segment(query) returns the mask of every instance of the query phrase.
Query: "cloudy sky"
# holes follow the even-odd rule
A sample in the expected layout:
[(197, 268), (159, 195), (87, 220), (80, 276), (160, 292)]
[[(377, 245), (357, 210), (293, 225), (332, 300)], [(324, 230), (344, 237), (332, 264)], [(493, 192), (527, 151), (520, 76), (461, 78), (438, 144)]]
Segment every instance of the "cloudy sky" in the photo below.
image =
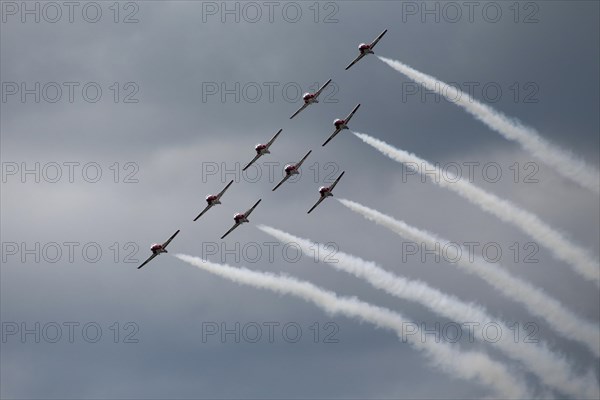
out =
[[(597, 324), (600, 318), (598, 287), (585, 281), (528, 236), (441, 187), (412, 175), (346, 131), (325, 147), (320, 145), (332, 131), (332, 122), (362, 103), (350, 126), (445, 167), (474, 165), (473, 183), (531, 211), (598, 258), (600, 241), (598, 196), (567, 179), (452, 104), (422, 89), (371, 55), (347, 71), (343, 69), (357, 55), (357, 45), (389, 29), (375, 51), (467, 90), (477, 99), (538, 130), (543, 137), (597, 168), (600, 163), (599, 80), (599, 4), (591, 1), (478, 2), (470, 9), (460, 2), (383, 1), (242, 3), (238, 2), (163, 1), (46, 3), (2, 1), (0, 30), (2, 221), (0, 396), (4, 398), (479, 398), (490, 394), (488, 387), (444, 373), (393, 333), (346, 317), (328, 315), (301, 300), (230, 283), (171, 257), (174, 252), (196, 255), (221, 263), (295, 276), (336, 292), (396, 310), (432, 332), (450, 323), (420, 305), (395, 299), (304, 254), (298, 259), (293, 246), (283, 246), (255, 227), (266, 224), (375, 262), (397, 274), (423, 281), (461, 299), (483, 305), (493, 315), (515, 327), (521, 341), (529, 333), (569, 359), (578, 374), (600, 376), (598, 360), (580, 343), (558, 336), (549, 325), (480, 280), (426, 254), (407, 255), (403, 239), (351, 212), (332, 199), (307, 216), (306, 211), (318, 197), (317, 188), (346, 171), (335, 193), (462, 244), (477, 241), (479, 255), (486, 244), (501, 249), (500, 266), (546, 291), (580, 316)], [(454, 345), (460, 349), (482, 351), (506, 365), (539, 393), (548, 393), (540, 380), (487, 344), (463, 339)], [(285, 164), (297, 160), (312, 148), (300, 179), (271, 192)], [(280, 128), (284, 131), (267, 155), (245, 175), (240, 170), (254, 155), (253, 145), (266, 141)], [(179, 228), (181, 232), (168, 251), (140, 271), (135, 267), (150, 254), (149, 245), (163, 241)], [(288, 120), (301, 103), (300, 95), (333, 78), (318, 104)], [(208, 193), (216, 193), (231, 179), (236, 181), (218, 206), (194, 223)], [(218, 239), (233, 224), (233, 213), (246, 210), (259, 198), (264, 199), (247, 223), (222, 241)], [(489, 164), (499, 168), (502, 177), (491, 179), (484, 171)], [(258, 326), (263, 336), (254, 341)]]

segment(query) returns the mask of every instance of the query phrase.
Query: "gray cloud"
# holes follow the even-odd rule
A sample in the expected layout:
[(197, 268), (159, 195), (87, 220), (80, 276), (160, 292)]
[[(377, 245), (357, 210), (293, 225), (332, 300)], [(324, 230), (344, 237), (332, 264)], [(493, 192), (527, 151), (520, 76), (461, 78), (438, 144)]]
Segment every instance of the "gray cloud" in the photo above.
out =
[[(347, 114), (358, 101), (362, 105), (351, 126), (439, 164), (472, 162), (500, 164), (504, 176), (495, 184), (476, 174), (475, 183), (534, 212), (598, 256), (600, 240), (598, 198), (559, 177), (556, 173), (448, 102), (406, 94), (410, 82), (371, 56), (345, 72), (342, 68), (356, 55), (356, 45), (390, 29), (375, 50), (449, 82), (498, 83), (503, 95), (492, 106), (536, 128), (544, 137), (599, 165), (598, 3), (591, 2), (539, 2), (538, 24), (515, 23), (508, 3), (499, 3), (504, 14), (498, 23), (485, 22), (478, 13), (474, 21), (434, 22), (403, 14), (406, 2), (338, 2), (337, 23), (314, 23), (310, 3), (299, 3), (304, 13), (299, 22), (220, 22), (216, 16), (202, 22), (202, 2), (139, 2), (138, 24), (114, 23), (106, 2), (101, 22), (22, 23), (12, 16), (0, 25), (0, 81), (34, 83), (97, 82), (103, 95), (97, 103), (87, 102), (77, 90), (74, 102), (21, 101), (17, 95), (0, 104), (1, 155), (4, 172), (8, 162), (46, 165), (52, 162), (99, 163), (103, 174), (98, 183), (88, 183), (76, 170), (75, 181), (34, 182), (32, 176), (8, 176), (1, 189), (2, 243), (69, 242), (98, 243), (104, 252), (98, 263), (87, 262), (78, 250), (72, 263), (64, 256), (56, 263), (3, 255), (0, 285), (2, 322), (98, 322), (103, 329), (102, 339), (94, 344), (84, 340), (34, 343), (11, 336), (0, 346), (2, 398), (290, 398), (294, 397), (405, 398), (479, 398), (487, 394), (480, 387), (459, 382), (431, 369), (424, 359), (389, 333), (343, 318), (330, 318), (308, 304), (219, 280), (163, 254), (139, 272), (135, 263), (123, 263), (125, 242), (140, 246), (134, 258), (144, 259), (150, 244), (183, 229), (170, 251), (200, 255), (209, 241), (230, 249), (256, 242), (262, 250), (271, 239), (252, 226), (260, 222), (321, 242), (335, 242), (340, 248), (469, 301), (478, 301), (508, 322), (537, 323), (540, 336), (577, 363), (578, 372), (599, 374), (597, 362), (579, 345), (557, 337), (550, 328), (473, 277), (463, 275), (448, 263), (414, 257), (404, 261), (399, 239), (328, 200), (309, 216), (305, 215), (332, 167), (347, 172), (335, 195), (355, 200), (455, 241), (498, 242), (505, 252), (501, 263), (512, 272), (540, 286), (586, 318), (599, 321), (599, 292), (541, 249), (534, 264), (513, 261), (510, 246), (530, 240), (521, 233), (464, 202), (454, 194), (413, 176), (402, 179), (402, 168), (344, 132), (325, 148), (319, 146), (331, 132), (333, 119)], [(306, 258), (296, 263), (287, 262), (279, 248), (272, 263), (264, 256), (256, 263), (219, 252), (210, 259), (267, 271), (281, 271), (338, 292), (394, 309), (430, 327), (441, 321), (422, 307), (401, 302)], [(240, 343), (201, 340), (202, 322), (299, 322), (305, 334), (299, 343)], [(299, 104), (285, 99), (281, 87), (298, 84), (303, 90), (330, 77), (339, 89), (331, 101), (311, 106), (291, 122), (288, 118)], [(280, 128), (285, 129), (268, 156), (261, 159), (263, 178), (254, 183), (222, 171), (250, 161), (253, 144), (266, 141)], [(292, 162), (312, 148), (302, 179), (272, 192), (264, 162)], [(232, 86), (278, 82), (272, 103), (265, 90), (255, 103), (242, 96), (238, 104), (232, 95), (203, 95), (203, 83)], [(228, 179), (237, 179), (222, 203), (193, 224), (192, 219), (204, 206), (204, 195), (218, 191)], [(114, 343), (110, 324), (132, 321), (139, 325), (139, 343)], [(311, 324), (338, 323), (339, 344), (313, 343)], [(264, 199), (250, 219), (223, 242), (217, 239), (231, 226), (233, 213), (244, 210), (260, 197)], [(537, 162), (539, 183), (513, 182), (513, 163)], [(136, 162), (138, 183), (123, 183), (126, 162)], [(126, 82), (136, 83), (138, 103), (123, 103)], [(527, 81), (538, 85), (537, 103), (523, 103)], [(510, 362), (483, 344), (460, 341), (461, 348), (486, 350), (495, 358)], [(110, 246), (116, 241), (121, 249), (116, 263)], [(119, 102), (114, 102), (112, 83), (119, 82)], [(114, 183), (114, 162), (119, 162), (119, 183)], [(321, 2), (320, 22), (330, 10)], [(518, 83), (519, 102), (514, 99), (513, 84)], [(534, 387), (540, 384), (532, 376), (525, 376)], [(207, 174), (216, 162), (218, 174)]]

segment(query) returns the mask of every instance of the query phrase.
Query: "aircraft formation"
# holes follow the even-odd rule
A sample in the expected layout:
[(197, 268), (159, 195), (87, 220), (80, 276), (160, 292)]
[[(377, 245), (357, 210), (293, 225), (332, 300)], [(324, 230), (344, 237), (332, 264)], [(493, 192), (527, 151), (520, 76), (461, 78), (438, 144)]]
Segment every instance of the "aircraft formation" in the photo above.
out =
[[(330, 79), (317, 90), (313, 93), (305, 93), (302, 97), (303, 103), (301, 107), (290, 116), (291, 120), (310, 105), (319, 102), (318, 98), (325, 88), (333, 81)], [(257, 144), (254, 149), (256, 153), (254, 157), (242, 170), (245, 171), (262, 156), (271, 153), (270, 148), (284, 129), (280, 129), (266, 144)], [(353, 116), (359, 108), (361, 104), (357, 104), (347, 117), (343, 119), (335, 119), (333, 123), (335, 128), (334, 132), (330, 135), (322, 145), (323, 146), (327, 145), (334, 137), (344, 130), (349, 129), (348, 124)], [(284, 167), (284, 175), (282, 179), (271, 191), (275, 191), (292, 176), (298, 174), (301, 166), (313, 150), (309, 150), (296, 164), (289, 164)], [(205, 199), (207, 204), (203, 210), (192, 221), (196, 221), (213, 207), (217, 205), (221, 204), (221, 198), (233, 183), (232, 179), (219, 193), (207, 195)], [(375, 39), (370, 44), (362, 43), (358, 46), (359, 54), (345, 69), (346, 71), (368, 54), (374, 54), (373, 48), (386, 33), (387, 28)], [(236, 213), (234, 216), (234, 225), (224, 234), (221, 237), (222, 240), (238, 227), (244, 223), (249, 222), (248, 217), (260, 203), (263, 199), (259, 199), (251, 208), (242, 213)], [(157, 243), (153, 244), (150, 248), (152, 254), (137, 268), (140, 269), (160, 254), (167, 253), (166, 246), (176, 237), (180, 230), (177, 230), (168, 240), (161, 244)], [(333, 196), (333, 190), (346, 171), (343, 171), (330, 186), (323, 186), (318, 189), (319, 195), (319, 200), (306, 212), (309, 214), (324, 200), (328, 197)]]

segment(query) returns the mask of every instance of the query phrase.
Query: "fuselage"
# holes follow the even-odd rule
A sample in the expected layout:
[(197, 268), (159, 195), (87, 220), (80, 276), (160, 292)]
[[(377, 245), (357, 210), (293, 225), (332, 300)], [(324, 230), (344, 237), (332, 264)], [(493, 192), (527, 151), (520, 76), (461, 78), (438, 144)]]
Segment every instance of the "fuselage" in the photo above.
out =
[(337, 119), (335, 120), (334, 121), (334, 125), (336, 129), (348, 129), (347, 124), (346, 126), (346, 121), (342, 119)]
[(246, 214), (240, 213), (236, 213), (234, 216), (235, 223), (242, 223), (249, 222), (245, 215)]
[(150, 249), (151, 250), (153, 254), (167, 253), (167, 250), (160, 244), (153, 244)]
[(287, 176), (288, 175), (292, 175), (300, 173), (298, 171), (298, 169), (296, 165), (294, 165), (289, 164), (285, 166), (284, 170)]
[(369, 44), (361, 43), (358, 47), (359, 50), (361, 54), (372, 54), (374, 53)]
[(321, 187), (320, 186), (319, 191), (321, 197), (326, 197), (333, 196), (333, 195), (330, 188), (328, 187)]
[(258, 144), (255, 146), (255, 150), (259, 155), (270, 154), (270, 152), (265, 144)]
[(210, 195), (206, 197), (206, 200), (209, 205), (221, 204), (221, 203), (217, 195)]
[(316, 98), (315, 94), (310, 93), (306, 93), (303, 95), (303, 99), (306, 104), (318, 103), (317, 96)]

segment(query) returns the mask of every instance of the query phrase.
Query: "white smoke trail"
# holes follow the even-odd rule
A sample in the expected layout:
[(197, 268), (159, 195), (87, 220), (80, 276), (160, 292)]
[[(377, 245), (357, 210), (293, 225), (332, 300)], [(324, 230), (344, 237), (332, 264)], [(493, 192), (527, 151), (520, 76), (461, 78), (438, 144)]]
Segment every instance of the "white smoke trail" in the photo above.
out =
[[(464, 271), (478, 276), (509, 298), (523, 304), (530, 313), (544, 319), (557, 332), (563, 336), (584, 343), (593, 351), (596, 357), (600, 357), (600, 330), (597, 324), (585, 320), (567, 309), (557, 300), (551, 297), (542, 290), (510, 274), (500, 266), (489, 263), (479, 256), (474, 256), (470, 259), (461, 255), (469, 254), (468, 249), (455, 247), (447, 245), (447, 249), (456, 249), (457, 254), (448, 254), (447, 259), (456, 260), (455, 264)], [(441, 247), (450, 242), (426, 231), (421, 230), (389, 216), (350, 200), (338, 199), (343, 205), (380, 225), (409, 240), (429, 245), (441, 254)]]
[(517, 206), (509, 201), (500, 198), (474, 185), (468, 181), (451, 175), (447, 171), (442, 175), (440, 168), (426, 161), (411, 153), (396, 148), (382, 141), (362, 133), (352, 132), (360, 139), (395, 161), (409, 165), (415, 168), (419, 173), (435, 171), (436, 177), (433, 181), (440, 186), (451, 190), (488, 212), (520, 229), (524, 233), (532, 237), (536, 242), (545, 247), (558, 259), (573, 267), (574, 271), (586, 279), (594, 282), (600, 287), (600, 264), (589, 252), (571, 242), (560, 233), (544, 222), (536, 215)]
[(398, 61), (379, 56), (379, 59), (395, 70), (401, 73), (422, 86), (443, 96), (449, 101), (457, 104), (489, 127), (502, 135), (506, 138), (517, 142), (527, 151), (556, 170), (561, 175), (596, 193), (600, 193), (600, 171), (588, 165), (578, 158), (548, 142), (536, 132), (533, 128), (527, 127), (488, 106), (477, 101), (468, 94), (433, 77), (420, 72)]
[(279, 276), (269, 273), (256, 272), (245, 268), (239, 268), (209, 262), (196, 257), (179, 254), (177, 258), (204, 270), (235, 282), (273, 291), (277, 293), (296, 296), (321, 308), (331, 315), (340, 314), (359, 319), (373, 324), (378, 327), (391, 329), (404, 341), (408, 342), (416, 349), (424, 352), (435, 366), (456, 377), (467, 380), (476, 380), (491, 388), (501, 397), (518, 398), (529, 398), (531, 393), (521, 380), (513, 377), (504, 364), (491, 360), (486, 354), (479, 352), (462, 352), (447, 343), (424, 340), (405, 334), (404, 330), (408, 320), (401, 315), (388, 309), (366, 303), (355, 298), (339, 297), (334, 293), (318, 287), (308, 282), (284, 276)]
[[(499, 327), (499, 332), (510, 332), (510, 328), (502, 320), (491, 317), (484, 308), (475, 304), (464, 302), (454, 296), (445, 294), (421, 281), (416, 281), (388, 272), (373, 262), (366, 261), (337, 250), (332, 261), (327, 247), (268, 226), (261, 225), (257, 228), (284, 243), (292, 243), (297, 246), (306, 254), (315, 254), (318, 259), (338, 270), (349, 273), (368, 282), (377, 289), (381, 289), (394, 296), (419, 303), (439, 315), (460, 323), (476, 323), (473, 332), (480, 338), (485, 338), (484, 327), (489, 324)], [(584, 379), (574, 375), (572, 366), (562, 357), (555, 354), (543, 343), (538, 345), (523, 342), (504, 335), (497, 341), (488, 341), (513, 359), (520, 361), (546, 385), (575, 398), (600, 398), (600, 387), (591, 373)]]

